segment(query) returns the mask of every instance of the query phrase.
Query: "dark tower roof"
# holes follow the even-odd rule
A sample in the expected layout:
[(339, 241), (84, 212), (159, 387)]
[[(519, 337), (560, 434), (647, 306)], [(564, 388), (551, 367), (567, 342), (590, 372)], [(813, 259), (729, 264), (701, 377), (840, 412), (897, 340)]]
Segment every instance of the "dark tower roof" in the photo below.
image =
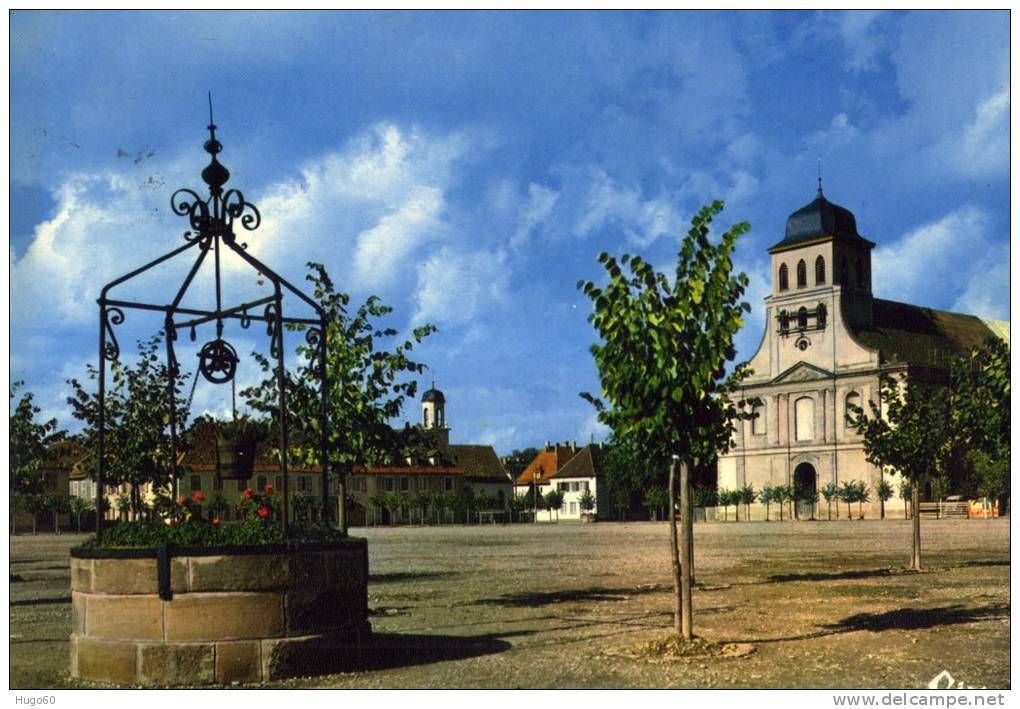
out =
[(819, 185), (817, 196), (814, 201), (792, 213), (787, 221), (785, 238), (770, 248), (768, 253), (773, 253), (831, 238), (842, 242), (857, 242), (870, 248), (875, 245), (858, 234), (854, 214), (846, 209), (829, 201), (825, 198)]
[(431, 402), (439, 404), (445, 404), (445, 399), (444, 394), (433, 386), (433, 387), (423, 393), (421, 401), (424, 403), (427, 402)]

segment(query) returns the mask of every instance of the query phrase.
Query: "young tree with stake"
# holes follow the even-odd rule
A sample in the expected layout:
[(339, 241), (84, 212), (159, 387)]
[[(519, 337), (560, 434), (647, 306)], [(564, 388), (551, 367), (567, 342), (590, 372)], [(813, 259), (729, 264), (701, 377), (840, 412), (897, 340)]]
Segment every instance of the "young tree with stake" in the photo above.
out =
[(699, 211), (680, 247), (674, 274), (657, 273), (644, 259), (625, 255), (620, 260), (604, 252), (598, 257), (610, 281), (601, 287), (590, 281), (578, 283), (595, 307), (589, 318), (601, 341), (590, 348), (599, 371), (602, 394), (606, 402), (587, 393), (581, 395), (597, 407), (599, 419), (638, 451), (645, 460), (670, 469), (669, 509), (679, 497), (682, 533), (679, 541), (675, 514), (669, 514), (675, 595), (674, 628), (685, 640), (693, 637), (691, 579), (693, 553), (689, 469), (714, 464), (719, 454), (733, 446), (734, 420), (751, 416), (733, 400), (749, 371), (746, 364), (736, 365), (729, 375), (726, 368), (736, 356), (733, 340), (751, 306), (741, 300), (748, 283), (747, 275), (733, 272), (732, 254), (739, 236), (750, 228), (746, 222), (735, 225), (714, 242), (709, 238), (712, 220), (724, 206), (717, 201)]

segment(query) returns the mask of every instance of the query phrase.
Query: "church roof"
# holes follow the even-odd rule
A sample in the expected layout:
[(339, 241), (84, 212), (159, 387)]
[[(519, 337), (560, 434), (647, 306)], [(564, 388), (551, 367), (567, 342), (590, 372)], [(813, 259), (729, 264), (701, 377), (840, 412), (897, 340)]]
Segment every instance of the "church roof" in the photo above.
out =
[(875, 298), (873, 302), (873, 326), (867, 329), (855, 329), (854, 336), (863, 344), (880, 352), (882, 363), (897, 363), (941, 369), (947, 368), (951, 357), (969, 352), (993, 336), (1008, 340), (1009, 324), (996, 321), (986, 321), (975, 316), (938, 310)]
[(852, 212), (827, 200), (824, 196), (820, 184), (816, 199), (791, 214), (787, 221), (785, 238), (770, 248), (768, 253), (773, 253), (820, 241), (831, 239), (847, 242), (856, 242), (872, 248), (875, 244), (863, 238), (857, 231), (856, 220)]
[(536, 474), (540, 472), (538, 478), (539, 482), (543, 481), (555, 476), (558, 471), (577, 453), (576, 448), (568, 445), (555, 444), (546, 447), (540, 451), (527, 467), (516, 479), (516, 484), (527, 485), (535, 480)]
[(432, 402), (440, 404), (445, 403), (445, 398), (443, 393), (439, 390), (433, 387), (423, 393), (421, 401), (423, 402)]

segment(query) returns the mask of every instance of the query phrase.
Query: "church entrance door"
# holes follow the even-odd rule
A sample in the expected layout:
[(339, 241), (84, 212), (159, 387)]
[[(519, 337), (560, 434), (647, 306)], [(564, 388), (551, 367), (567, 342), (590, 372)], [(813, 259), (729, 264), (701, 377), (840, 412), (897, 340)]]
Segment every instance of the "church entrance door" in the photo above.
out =
[(794, 473), (794, 484), (801, 497), (797, 502), (797, 519), (815, 519), (817, 499), (817, 476), (815, 468), (809, 463), (803, 462), (796, 467)]

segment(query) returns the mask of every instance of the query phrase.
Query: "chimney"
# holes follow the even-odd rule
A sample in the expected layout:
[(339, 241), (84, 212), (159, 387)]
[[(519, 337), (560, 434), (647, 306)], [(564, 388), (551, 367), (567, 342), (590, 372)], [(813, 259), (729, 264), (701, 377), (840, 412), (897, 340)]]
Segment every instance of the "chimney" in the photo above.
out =
[(577, 451), (577, 444), (576, 440), (573, 441), (571, 441), (571, 451), (574, 453), (578, 452)]
[(551, 442), (547, 439), (545, 443), (545, 450), (547, 451), (551, 450)]

